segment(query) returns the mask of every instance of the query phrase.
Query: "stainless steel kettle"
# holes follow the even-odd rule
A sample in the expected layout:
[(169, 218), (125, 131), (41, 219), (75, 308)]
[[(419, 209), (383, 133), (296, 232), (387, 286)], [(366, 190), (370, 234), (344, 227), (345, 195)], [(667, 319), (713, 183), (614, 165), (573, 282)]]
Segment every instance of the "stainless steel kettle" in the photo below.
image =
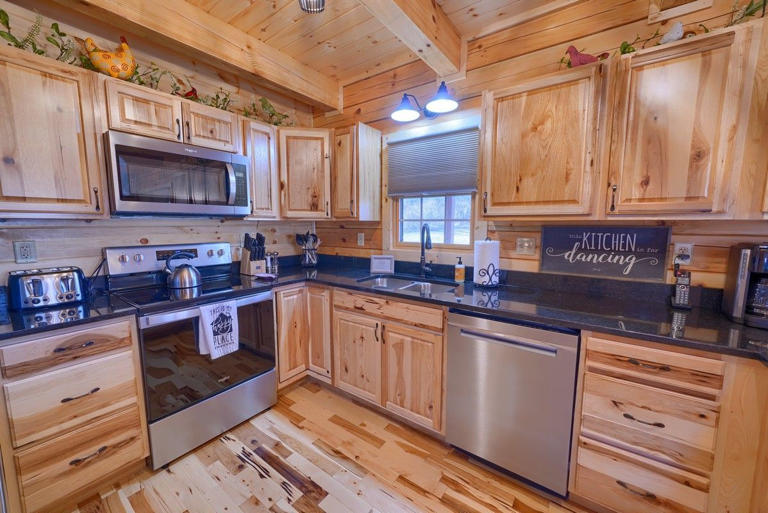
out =
[(193, 265), (185, 263), (177, 265), (175, 268), (171, 268), (171, 261), (180, 258), (192, 259), (196, 256), (190, 252), (178, 251), (167, 257), (164, 270), (167, 275), (167, 287), (173, 289), (187, 289), (201, 286), (201, 274)]

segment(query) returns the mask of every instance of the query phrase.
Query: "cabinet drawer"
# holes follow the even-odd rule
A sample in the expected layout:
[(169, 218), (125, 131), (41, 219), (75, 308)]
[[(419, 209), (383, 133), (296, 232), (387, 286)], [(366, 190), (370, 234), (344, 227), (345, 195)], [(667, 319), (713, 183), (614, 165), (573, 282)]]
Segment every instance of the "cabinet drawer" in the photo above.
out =
[(134, 406), (120, 413), (98, 421), (70, 433), (17, 453), (15, 457), (22, 499), (27, 513), (32, 513), (55, 505), (61, 498), (66, 497), (117, 470), (146, 457), (145, 444), (138, 407)]
[(439, 331), (443, 330), (443, 313), (441, 309), (433, 308), (391, 300), (387, 298), (360, 294), (353, 294), (336, 288), (333, 295), (335, 307), (345, 309), (379, 318), (388, 319), (415, 326)]
[(56, 365), (130, 346), (132, 342), (131, 329), (132, 318), (122, 320), (113, 324), (83, 329), (12, 345), (0, 349), (0, 364), (5, 377), (10, 378), (47, 369)]
[(631, 381), (707, 399), (714, 400), (718, 398), (723, 385), (724, 362), (720, 360), (622, 342), (601, 337), (590, 336), (587, 342), (587, 370)]
[(576, 473), (573, 493), (616, 511), (627, 513), (680, 513), (705, 512), (709, 486), (709, 480), (696, 474), (669, 467), (663, 464), (593, 441), (582, 438), (579, 442)]
[(589, 422), (590, 417), (603, 420), (618, 428), (610, 435), (622, 439), (628, 431), (619, 428), (629, 428), (633, 431), (676, 441), (708, 451), (713, 451), (720, 407), (718, 403), (689, 397), (679, 394), (659, 390), (651, 387), (624, 382), (620, 380), (585, 372), (582, 418), (592, 425), (594, 430), (603, 431)]
[(132, 351), (127, 351), (8, 383), (3, 386), (5, 393), (13, 443), (17, 447), (72, 428), (103, 415), (137, 402), (138, 393)]

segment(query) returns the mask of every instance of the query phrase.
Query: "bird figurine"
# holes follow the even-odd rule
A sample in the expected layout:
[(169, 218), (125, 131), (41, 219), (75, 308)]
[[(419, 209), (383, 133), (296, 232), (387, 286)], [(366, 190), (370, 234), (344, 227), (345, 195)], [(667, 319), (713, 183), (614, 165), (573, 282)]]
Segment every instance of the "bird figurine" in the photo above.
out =
[(605, 59), (610, 56), (607, 52), (596, 56), (580, 52), (572, 45), (567, 48), (566, 53), (568, 54), (570, 61), (570, 67), (576, 67), (596, 62)]
[(673, 42), (682, 39), (684, 34), (683, 25), (681, 22), (675, 22), (668, 32), (665, 33), (660, 40), (659, 43), (661, 45)]
[(125, 38), (120, 36), (121, 45), (113, 52), (109, 52), (98, 48), (91, 38), (86, 38), (85, 43), (86, 52), (92, 63), (98, 70), (115, 78), (119, 78), (125, 80), (129, 79), (134, 73), (137, 67), (136, 61), (129, 47)]

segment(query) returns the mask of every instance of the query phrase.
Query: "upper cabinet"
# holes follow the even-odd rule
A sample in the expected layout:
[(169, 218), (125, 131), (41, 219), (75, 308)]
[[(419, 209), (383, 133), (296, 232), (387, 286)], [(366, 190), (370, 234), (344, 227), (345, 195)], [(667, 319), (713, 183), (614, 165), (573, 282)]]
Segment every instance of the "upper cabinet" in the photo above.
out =
[(759, 42), (760, 25), (750, 24), (640, 51), (620, 58), (618, 69), (607, 205), (607, 214), (651, 214), (700, 213), (724, 214), (734, 201), (745, 147), (753, 80), (759, 51), (758, 44), (753, 44), (756, 35)]
[(111, 129), (182, 142), (219, 150), (231, 152), (239, 151), (238, 119), (236, 114), (183, 99), (179, 97), (115, 79), (106, 79), (106, 88), (109, 125)]
[(333, 156), (333, 187), (331, 203), (332, 216), (337, 219), (352, 219), (362, 221), (380, 221), (381, 214), (381, 132), (362, 123), (343, 129), (337, 129), (334, 133)]
[(245, 140), (245, 153), (249, 157), (251, 166), (251, 186), (252, 218), (277, 219), (279, 215), (279, 194), (278, 190), (279, 184), (277, 160), (277, 148), (276, 127), (265, 123), (247, 119), (243, 121)]
[(483, 137), (483, 162), (481, 191), (482, 213), (486, 216), (521, 216), (588, 215), (595, 211), (595, 186), (600, 177), (601, 159), (599, 153), (601, 131), (599, 122), (606, 64), (601, 63), (572, 69), (516, 84), (503, 90), (483, 93), (484, 132)]
[(282, 215), (287, 218), (321, 219), (330, 217), (331, 178), (331, 131), (327, 129), (289, 128), (280, 128), (279, 133), (280, 171), (280, 183)]
[(107, 208), (104, 200), (99, 152), (99, 139), (96, 127), (96, 109), (99, 98), (92, 73), (73, 66), (58, 63), (54, 60), (36, 56), (2, 45), (0, 51), (0, 163), (0, 217), (14, 217), (47, 214), (71, 217), (85, 217), (102, 216)]

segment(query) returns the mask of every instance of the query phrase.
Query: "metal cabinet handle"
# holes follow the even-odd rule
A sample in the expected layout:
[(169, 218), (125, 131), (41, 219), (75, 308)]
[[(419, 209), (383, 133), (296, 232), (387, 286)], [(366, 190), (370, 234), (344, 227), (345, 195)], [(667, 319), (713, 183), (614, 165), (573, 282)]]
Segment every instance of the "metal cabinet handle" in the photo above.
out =
[(67, 397), (63, 398), (60, 402), (63, 404), (69, 402), (94, 394), (100, 391), (100, 387), (96, 387), (88, 392), (78, 396), (72, 397)]
[(78, 466), (85, 462), (98, 456), (105, 452), (108, 448), (108, 446), (102, 446), (93, 453), (83, 457), (74, 459), (69, 462), (69, 466)]
[(179, 118), (176, 118), (177, 130), (177, 140), (181, 141), (182, 137), (181, 130), (181, 122)]
[(613, 212), (616, 210), (615, 201), (616, 196), (617, 186), (616, 184), (613, 184), (611, 188), (612, 192), (612, 196), (610, 208), (610, 211)]
[(67, 346), (63, 346), (57, 347), (52, 351), (55, 353), (60, 353), (72, 350), (86, 348), (94, 345), (95, 343), (92, 339), (79, 345)]
[(375, 338), (376, 341), (379, 342), (378, 330), (379, 328), (379, 323), (376, 323), (375, 328), (374, 334)]
[(329, 201), (326, 201), (325, 212), (326, 217), (330, 216), (329, 215)]
[(188, 121), (185, 122), (187, 134), (187, 140), (190, 141), (191, 141), (191, 133), (190, 122)]
[(350, 200), (350, 214), (353, 215), (354, 215), (354, 200)]
[(648, 369), (662, 371), (671, 371), (670, 367), (666, 365), (654, 365), (642, 362), (639, 361), (633, 358), (629, 358), (628, 362), (633, 365)]
[(100, 200), (97, 187), (93, 187), (93, 190), (96, 204), (95, 205), (95, 209), (96, 211), (100, 211)]
[(623, 416), (624, 418), (646, 425), (653, 427), (662, 428), (666, 427), (664, 423), (658, 422), (650, 422), (635, 418), (634, 416), (628, 413), (624, 413)]
[(488, 194), (489, 193), (485, 192), (483, 194), (483, 213), (486, 214), (487, 214), (487, 200)]
[(657, 499), (656, 495), (652, 493), (645, 491), (636, 490), (631, 487), (626, 483), (620, 480), (616, 480), (617, 484), (626, 490), (634, 494), (641, 496), (641, 497), (653, 500)]

